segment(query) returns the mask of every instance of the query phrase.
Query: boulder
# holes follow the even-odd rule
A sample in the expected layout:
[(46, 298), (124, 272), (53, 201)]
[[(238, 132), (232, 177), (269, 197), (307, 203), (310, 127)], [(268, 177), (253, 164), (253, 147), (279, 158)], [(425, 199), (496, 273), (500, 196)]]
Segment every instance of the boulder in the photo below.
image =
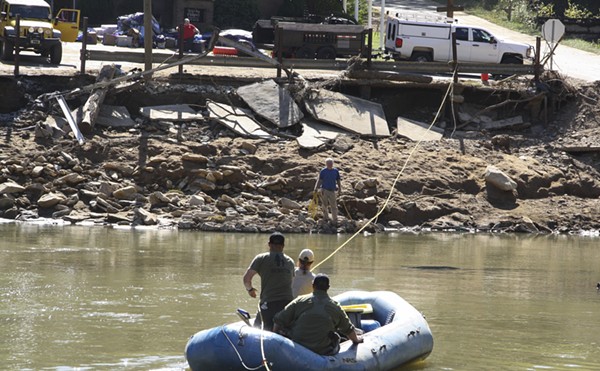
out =
[(150, 203), (152, 207), (167, 205), (171, 202), (169, 198), (161, 192), (157, 191), (152, 193), (149, 196), (149, 203)]
[(135, 209), (135, 219), (145, 225), (155, 225), (158, 223), (158, 219), (157, 215), (153, 213), (142, 208), (139, 208)]
[(118, 188), (117, 184), (113, 183), (105, 182), (101, 182), (98, 188), (99, 192), (105, 195), (109, 196), (113, 194), (117, 189)]
[(280, 205), (284, 208), (292, 210), (297, 210), (302, 209), (302, 205), (295, 201), (285, 197), (282, 197), (280, 200)]
[(233, 206), (237, 205), (238, 204), (236, 200), (230, 196), (229, 196), (226, 194), (222, 194), (219, 199), (230, 204)]
[(241, 144), (241, 148), (246, 152), (249, 154), (255, 154), (257, 150), (257, 146), (249, 142), (242, 142)]
[(25, 191), (25, 187), (22, 186), (14, 182), (10, 181), (0, 184), (0, 194), (5, 194), (20, 193), (24, 191)]
[(204, 178), (197, 178), (188, 186), (189, 190), (194, 191), (204, 191), (202, 192), (210, 191), (214, 191), (216, 188), (216, 184)]
[(204, 197), (203, 197), (199, 195), (193, 195), (190, 197), (189, 204), (191, 206), (201, 206), (205, 205), (206, 201), (205, 201)]
[(39, 166), (39, 165), (34, 167), (31, 173), (32, 177), (38, 177), (42, 175), (44, 168), (44, 166)]
[(134, 173), (135, 169), (132, 167), (124, 164), (118, 163), (107, 163), (103, 166), (105, 170), (112, 170), (117, 171), (124, 175), (129, 176), (130, 176)]
[(0, 210), (5, 210), (9, 209), (13, 207), (15, 203), (15, 199), (9, 195), (0, 195)]
[(127, 186), (118, 189), (114, 191), (112, 195), (116, 198), (120, 200), (130, 200), (134, 199), (137, 193), (137, 189), (133, 186)]
[(43, 208), (50, 208), (58, 204), (67, 200), (66, 198), (63, 194), (59, 193), (47, 193), (49, 194), (42, 195), (37, 202), (38, 206), (39, 206)]
[(517, 187), (517, 183), (514, 181), (506, 174), (499, 169), (491, 165), (486, 168), (485, 179), (486, 183), (493, 186), (502, 191), (514, 191)]
[(76, 185), (86, 180), (84, 177), (79, 174), (74, 172), (61, 177), (57, 179), (57, 182), (61, 184), (65, 184), (72, 185), (70, 186)]
[(183, 160), (181, 161), (187, 161), (195, 163), (199, 163), (204, 164), (208, 163), (208, 157), (205, 156), (200, 154), (187, 153), (187, 154), (182, 155), (181, 159)]

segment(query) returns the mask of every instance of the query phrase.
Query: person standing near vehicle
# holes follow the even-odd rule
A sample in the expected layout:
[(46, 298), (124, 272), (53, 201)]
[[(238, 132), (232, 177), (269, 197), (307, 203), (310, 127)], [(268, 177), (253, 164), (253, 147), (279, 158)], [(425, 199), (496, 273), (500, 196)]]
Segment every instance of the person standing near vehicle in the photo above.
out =
[(340, 175), (338, 169), (333, 167), (334, 163), (333, 158), (326, 158), (326, 167), (321, 170), (318, 177), (314, 188), (314, 192), (319, 191), (324, 221), (329, 221), (329, 214), (328, 209), (331, 209), (332, 219), (334, 225), (337, 225), (337, 218), (338, 212), (337, 208), (336, 191), (341, 193), (342, 188)]
[(299, 255), (298, 260), (298, 266), (295, 271), (295, 273), (292, 284), (292, 293), (294, 298), (300, 295), (304, 295), (312, 293), (312, 284), (315, 274), (310, 271), (310, 267), (314, 261), (314, 253), (309, 249), (303, 249)]
[(258, 255), (254, 258), (243, 277), (243, 282), (248, 294), (255, 299), (257, 290), (252, 285), (252, 279), (257, 273), (261, 278), (260, 301), (260, 310), (254, 323), (254, 327), (260, 327), (262, 322), (264, 330), (272, 331), (273, 325), (273, 318), (280, 311), (293, 299), (292, 290), (292, 282), (294, 274), (294, 261), (288, 256), (283, 253), (285, 238), (280, 232), (274, 232), (269, 238), (269, 251)]
[(192, 50), (192, 46), (194, 39), (195, 35), (200, 33), (200, 32), (196, 26), (192, 24), (188, 18), (184, 18), (183, 31), (183, 40), (184, 50), (188, 51)]

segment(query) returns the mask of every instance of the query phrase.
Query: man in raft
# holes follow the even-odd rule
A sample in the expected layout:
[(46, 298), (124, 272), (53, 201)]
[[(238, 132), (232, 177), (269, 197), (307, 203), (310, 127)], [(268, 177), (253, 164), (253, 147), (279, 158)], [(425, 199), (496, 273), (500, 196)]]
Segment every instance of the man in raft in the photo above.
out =
[(293, 341), (321, 355), (333, 355), (339, 352), (340, 346), (340, 338), (337, 332), (344, 334), (355, 344), (362, 343), (363, 339), (356, 333), (355, 328), (338, 302), (334, 301), (328, 296), (329, 282), (328, 276), (324, 274), (318, 274), (313, 281), (313, 294), (300, 296), (287, 305), (284, 310), (278, 313), (274, 319), (274, 332), (285, 331)]

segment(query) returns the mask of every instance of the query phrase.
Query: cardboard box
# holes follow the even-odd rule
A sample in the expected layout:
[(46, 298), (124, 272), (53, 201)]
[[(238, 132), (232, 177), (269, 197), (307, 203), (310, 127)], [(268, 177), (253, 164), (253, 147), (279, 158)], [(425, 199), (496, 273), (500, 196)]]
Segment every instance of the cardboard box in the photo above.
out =
[(98, 35), (94, 32), (88, 32), (87, 38), (87, 42), (89, 45), (93, 45), (97, 44), (98, 39)]
[(116, 45), (122, 47), (132, 47), (133, 37), (131, 36), (119, 35), (121, 36), (117, 36), (116, 41)]
[(115, 46), (117, 41), (117, 36), (112, 34), (105, 34), (103, 38), (103, 44), (109, 46)]

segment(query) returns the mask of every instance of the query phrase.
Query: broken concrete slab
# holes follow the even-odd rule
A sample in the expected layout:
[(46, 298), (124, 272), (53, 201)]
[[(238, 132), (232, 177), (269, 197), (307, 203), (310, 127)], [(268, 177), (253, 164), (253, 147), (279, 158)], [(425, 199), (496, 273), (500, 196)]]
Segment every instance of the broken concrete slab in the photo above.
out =
[(398, 117), (397, 122), (397, 134), (407, 138), (413, 141), (436, 141), (442, 139), (443, 135), (443, 130), (434, 126), (429, 129), (429, 125), (416, 121), (401, 117)]
[(96, 120), (96, 125), (107, 127), (132, 127), (136, 125), (136, 122), (131, 118), (129, 113), (126, 107), (122, 106), (115, 106), (103, 105), (100, 110), (99, 115)]
[(370, 102), (370, 101), (339, 93), (333, 92), (324, 89), (320, 89), (315, 91), (310, 92), (305, 99), (306, 110), (316, 119), (342, 128), (349, 131), (363, 136), (372, 137), (385, 137), (390, 135), (389, 130), (381, 104)]
[(209, 113), (209, 117), (215, 120), (241, 136), (260, 139), (274, 140), (277, 138), (265, 131), (261, 125), (242, 109), (225, 104), (223, 104), (211, 101), (207, 101), (207, 108)]
[(305, 119), (301, 120), (303, 131), (302, 135), (296, 139), (300, 147), (306, 149), (315, 149), (323, 145), (330, 140), (334, 140), (342, 133), (347, 132), (342, 129), (326, 124), (310, 119)]
[(480, 124), (480, 130), (498, 130), (510, 128), (514, 129), (519, 128), (524, 128), (529, 127), (529, 123), (524, 123), (523, 116), (517, 116), (511, 118), (500, 120), (488, 122), (484, 122)]
[(272, 80), (267, 80), (238, 88), (237, 93), (251, 108), (255, 112), (280, 128), (284, 128), (292, 126), (298, 123), (304, 116), (299, 107), (294, 100), (289, 91)]
[(186, 121), (198, 121), (203, 119), (203, 114), (196, 112), (191, 106), (184, 104), (179, 105), (166, 105), (156, 106), (140, 107), (140, 113), (145, 117), (155, 121), (175, 121), (179, 122)]

